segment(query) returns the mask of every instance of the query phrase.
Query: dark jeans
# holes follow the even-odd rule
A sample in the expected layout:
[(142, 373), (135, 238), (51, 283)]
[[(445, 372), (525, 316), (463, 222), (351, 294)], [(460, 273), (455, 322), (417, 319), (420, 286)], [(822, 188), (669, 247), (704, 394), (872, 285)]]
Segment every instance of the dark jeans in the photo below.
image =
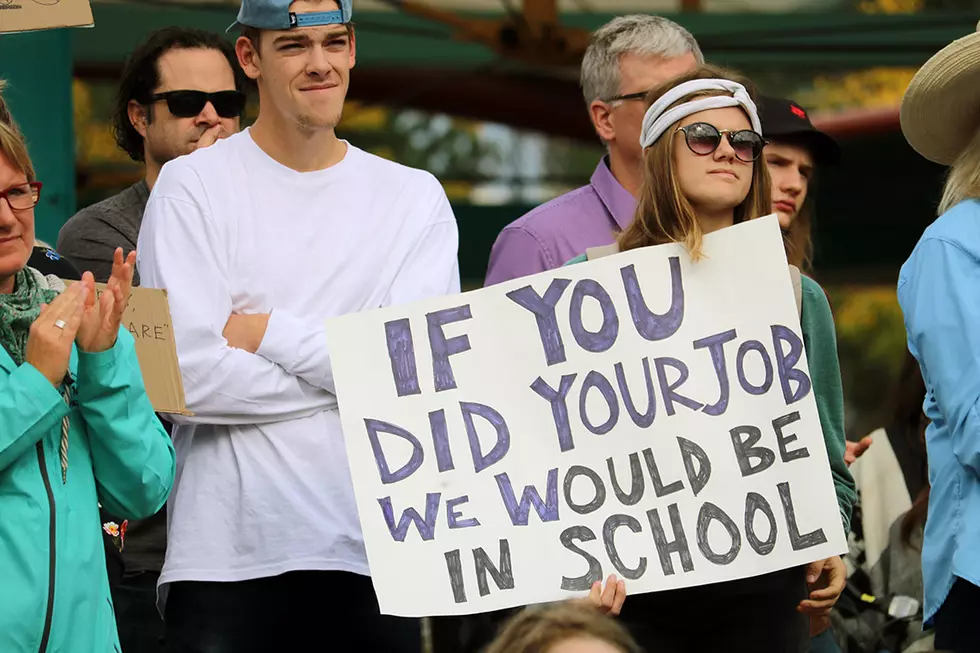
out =
[(299, 651), (310, 652), (343, 650), (392, 653), (421, 653), (421, 625), (419, 620), (381, 615), (370, 578), (346, 572), (300, 571), (273, 577), (237, 582), (178, 582), (170, 585), (166, 608), (166, 630), (170, 653), (264, 653), (278, 651)]
[(804, 569), (798, 567), (752, 578), (670, 591), (628, 596), (620, 617), (643, 649), (652, 653), (803, 653), (809, 651), (809, 618), (797, 611), (797, 605), (808, 596)]
[(110, 584), (121, 648), (124, 653), (164, 653), (166, 649), (164, 639), (164, 624), (156, 606), (156, 584), (159, 574), (151, 572), (143, 572), (129, 575), (110, 577)]
[(948, 596), (933, 619), (935, 630), (935, 649), (951, 653), (974, 653), (980, 649), (980, 597), (980, 588), (961, 578), (957, 578)]
[(508, 620), (520, 612), (524, 608), (514, 608), (504, 610), (494, 611), (471, 615), (437, 617), (430, 619), (433, 645), (433, 653), (481, 653), (496, 636)]
[[(810, 651), (809, 619), (795, 610), (808, 595), (803, 568), (794, 568), (753, 578), (671, 591), (633, 595), (628, 593), (620, 619), (640, 645), (648, 653), (806, 653)], [(464, 617), (445, 617), (432, 620), (436, 653), (478, 653), (491, 641), (505, 621), (517, 612), (511, 610)]]

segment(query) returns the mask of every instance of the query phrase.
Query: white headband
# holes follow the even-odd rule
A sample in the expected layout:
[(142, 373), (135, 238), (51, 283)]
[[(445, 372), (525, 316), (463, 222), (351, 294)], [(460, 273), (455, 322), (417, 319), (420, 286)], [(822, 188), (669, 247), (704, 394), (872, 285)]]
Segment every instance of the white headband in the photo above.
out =
[[(721, 79), (697, 79), (680, 84), (666, 93), (648, 108), (643, 120), (640, 141), (641, 147), (646, 148), (653, 144), (671, 125), (684, 118), (695, 113), (711, 109), (740, 106), (748, 113), (753, 129), (761, 135), (762, 130), (756, 106), (743, 85), (732, 81)], [(690, 101), (668, 109), (673, 104), (685, 96), (700, 91), (726, 91), (733, 96), (711, 96)]]

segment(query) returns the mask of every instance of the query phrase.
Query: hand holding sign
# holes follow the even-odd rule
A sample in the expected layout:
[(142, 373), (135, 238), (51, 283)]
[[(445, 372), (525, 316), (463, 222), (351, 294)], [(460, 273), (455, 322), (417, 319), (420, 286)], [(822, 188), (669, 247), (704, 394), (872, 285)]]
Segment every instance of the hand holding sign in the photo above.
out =
[(623, 606), (626, 596), (625, 582), (619, 579), (614, 573), (606, 579), (605, 589), (600, 581), (594, 581), (587, 602), (595, 607), (608, 616), (618, 616)]
[(845, 586), (847, 573), (845, 564), (839, 556), (833, 556), (824, 560), (816, 561), (807, 566), (806, 577), (810, 592), (808, 600), (804, 600), (798, 607), (798, 611), (812, 615), (821, 615), (828, 614), (839, 598)]

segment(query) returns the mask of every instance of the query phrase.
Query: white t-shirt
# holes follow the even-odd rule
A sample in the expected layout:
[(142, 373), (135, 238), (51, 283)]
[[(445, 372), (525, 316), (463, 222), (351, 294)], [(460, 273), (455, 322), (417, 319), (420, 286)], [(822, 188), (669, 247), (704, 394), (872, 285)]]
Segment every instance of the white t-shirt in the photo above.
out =
[[(166, 583), (185, 580), (239, 581), (299, 570), (340, 570), (369, 575), (336, 402), (324, 323), (327, 317), (459, 292), (457, 225), (442, 186), (431, 174), (384, 160), (348, 144), (344, 160), (326, 170), (300, 173), (279, 164), (260, 149), (246, 131), (165, 165), (148, 201), (138, 243), (138, 265), (144, 286), (167, 289), (187, 406), (193, 417), (174, 416), (177, 474), (168, 505), (168, 550), (160, 581), (162, 598)], [(272, 313), (267, 331), (257, 354), (230, 348), (221, 333), (231, 313)]]

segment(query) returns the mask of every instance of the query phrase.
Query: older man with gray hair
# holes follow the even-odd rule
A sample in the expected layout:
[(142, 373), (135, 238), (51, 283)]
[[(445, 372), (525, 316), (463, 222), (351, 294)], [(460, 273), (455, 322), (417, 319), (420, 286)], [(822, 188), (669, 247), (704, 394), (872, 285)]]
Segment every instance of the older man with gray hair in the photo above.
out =
[(640, 134), (646, 93), (654, 87), (703, 63), (704, 58), (694, 37), (683, 27), (663, 17), (644, 15), (630, 15), (615, 18), (594, 33), (581, 65), (581, 85), (593, 126), (609, 152), (600, 161), (588, 185), (570, 192), (536, 208), (506, 227), (498, 237), (492, 249), (485, 284), (489, 285), (558, 267), (591, 247), (613, 243), (614, 232), (625, 228), (632, 220), (642, 176)]

